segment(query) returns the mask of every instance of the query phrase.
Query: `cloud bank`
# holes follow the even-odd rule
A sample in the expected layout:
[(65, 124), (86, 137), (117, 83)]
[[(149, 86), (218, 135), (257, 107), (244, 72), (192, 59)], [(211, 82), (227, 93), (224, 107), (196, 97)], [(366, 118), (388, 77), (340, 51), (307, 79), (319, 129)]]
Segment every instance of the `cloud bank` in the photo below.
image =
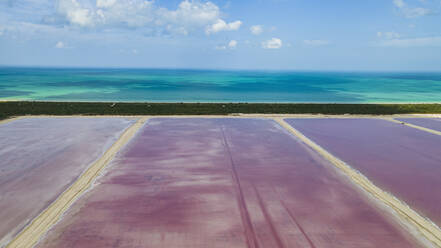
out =
[(206, 28), (206, 32), (208, 35), (222, 31), (235, 31), (239, 29), (242, 24), (242, 22), (241, 21), (237, 21), (229, 23), (227, 23), (223, 20), (222, 19), (218, 19), (215, 23), (211, 25)]
[(435, 36), (433, 37), (422, 37), (418, 38), (398, 39), (393, 39), (383, 40), (378, 43), (378, 46), (385, 47), (399, 47), (403, 48), (414, 47), (440, 47), (441, 45), (441, 36)]
[(329, 44), (331, 43), (327, 40), (305, 40), (302, 42), (306, 45), (311, 46), (324, 46)]
[(377, 37), (387, 39), (396, 39), (400, 38), (400, 34), (397, 33), (392, 31), (393, 32), (377, 32)]
[(34, 24), (41, 24), (56, 27), (67, 27), (87, 30), (140, 29), (144, 35), (185, 35), (195, 32), (204, 32), (209, 35), (224, 31), (234, 31), (239, 29), (243, 22), (239, 20), (228, 22), (222, 18), (222, 14), (219, 7), (215, 4), (209, 1), (191, 0), (182, 0), (175, 9), (171, 9), (159, 6), (159, 1), (147, 0), (59, 0), (55, 1), (41, 0), (18, 0), (13, 2), (15, 6), (32, 6), (34, 7), (43, 6), (47, 9), (38, 13), (44, 13), (41, 19), (37, 20), (26, 20)]
[(250, 30), (253, 35), (260, 35), (263, 31), (263, 27), (260, 25), (255, 25), (251, 27)]
[[(410, 6), (403, 0), (393, 0), (393, 3), (400, 11), (406, 18), (414, 18), (435, 14), (437, 13), (431, 9), (427, 8), (419, 7), (414, 7)], [(421, 1), (419, 2), (423, 2), (425, 1)]]
[(238, 44), (239, 43), (235, 40), (231, 40), (227, 45), (216, 46), (216, 50), (223, 50), (232, 49), (236, 49), (236, 48)]
[(61, 49), (66, 47), (67, 46), (63, 43), (65, 42), (59, 41), (55, 44), (55, 48)]
[(262, 47), (265, 49), (280, 49), (282, 47), (283, 43), (281, 39), (277, 38), (272, 38), (272, 39), (265, 41), (262, 43)]

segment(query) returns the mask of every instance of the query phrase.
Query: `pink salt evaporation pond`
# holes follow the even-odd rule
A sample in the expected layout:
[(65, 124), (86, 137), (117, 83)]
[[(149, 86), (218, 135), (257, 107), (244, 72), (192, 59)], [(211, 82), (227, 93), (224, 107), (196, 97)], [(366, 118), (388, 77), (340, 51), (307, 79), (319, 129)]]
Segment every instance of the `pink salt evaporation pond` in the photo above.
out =
[(0, 125), (0, 237), (0, 247), (4, 245), (18, 233), (27, 224), (60, 195), (88, 166), (102, 155), (134, 121), (123, 118), (24, 118)]
[(396, 118), (396, 120), (397, 120), (426, 128), (441, 132), (441, 118)]
[(287, 122), (319, 145), (362, 173), (376, 185), (404, 201), (414, 209), (430, 219), (439, 226), (441, 226), (441, 136), (433, 134), (400, 124), (380, 119), (348, 119), (288, 119)]
[(38, 246), (47, 248), (56, 247), (126, 247), (190, 247), (194, 248), (241, 247), (395, 247), (420, 247), (411, 235), (398, 224), (395, 218), (381, 210), (373, 200), (368, 199), (329, 164), (273, 121), (260, 119), (151, 118), (125, 148), (120, 152), (94, 187), (79, 199), (70, 209), (59, 223), (52, 228)]

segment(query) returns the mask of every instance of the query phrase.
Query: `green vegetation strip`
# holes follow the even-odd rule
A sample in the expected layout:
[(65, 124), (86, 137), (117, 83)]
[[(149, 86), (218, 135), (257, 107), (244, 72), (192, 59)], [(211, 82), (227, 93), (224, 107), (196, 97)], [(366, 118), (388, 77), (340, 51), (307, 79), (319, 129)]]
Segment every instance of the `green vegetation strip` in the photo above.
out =
[(0, 102), (0, 120), (14, 116), (33, 115), (224, 115), (237, 113), (252, 114), (340, 114), (370, 114), (378, 115), (401, 114), (441, 114), (441, 104), (305, 104), (298, 103), (288, 104), (264, 103), (132, 103), (86, 102), (41, 102), (19, 101), (12, 101), (8, 102)]

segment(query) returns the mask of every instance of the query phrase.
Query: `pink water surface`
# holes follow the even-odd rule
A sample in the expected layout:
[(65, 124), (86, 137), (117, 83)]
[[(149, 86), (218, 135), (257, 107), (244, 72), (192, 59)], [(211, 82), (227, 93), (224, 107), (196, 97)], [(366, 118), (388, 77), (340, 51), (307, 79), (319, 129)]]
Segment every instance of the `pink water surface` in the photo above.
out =
[(441, 132), (441, 118), (397, 118), (395, 119), (401, 121), (405, 122), (434, 130), (439, 131)]
[(340, 247), (420, 247), (388, 214), (377, 208), (375, 203), (367, 199), (330, 165), (271, 120), (253, 119), (229, 119), (159, 118), (150, 120), (125, 149), (120, 153), (94, 187), (74, 204), (62, 220), (48, 234), (38, 247), (193, 247)]
[(430, 133), (406, 126), (380, 119), (289, 119), (288, 122), (294, 127), (321, 146), (326, 149), (369, 178), (373, 183), (404, 201), (413, 208), (439, 225), (441, 225), (441, 136)]
[(0, 241), (0, 247), (19, 232), (27, 223), (35, 217), (45, 208), (79, 176), (84, 170), (106, 150), (133, 121), (121, 118), (26, 118), (0, 125)]

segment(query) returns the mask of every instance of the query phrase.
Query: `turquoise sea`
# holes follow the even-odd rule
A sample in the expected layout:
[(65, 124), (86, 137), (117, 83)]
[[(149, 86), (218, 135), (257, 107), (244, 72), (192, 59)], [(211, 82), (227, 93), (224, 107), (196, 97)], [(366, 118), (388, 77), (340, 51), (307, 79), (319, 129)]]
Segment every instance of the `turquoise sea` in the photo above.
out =
[(0, 69), (0, 100), (33, 100), (56, 101), (120, 101), (135, 102), (140, 101), (163, 102), (298, 102), (339, 103), (380, 103), (403, 102), (415, 103), (428, 102), (441, 102), (441, 73), (356, 72), (307, 72), (243, 71), (188, 70), (166, 69), (96, 69), (26, 68), (4, 67)]

